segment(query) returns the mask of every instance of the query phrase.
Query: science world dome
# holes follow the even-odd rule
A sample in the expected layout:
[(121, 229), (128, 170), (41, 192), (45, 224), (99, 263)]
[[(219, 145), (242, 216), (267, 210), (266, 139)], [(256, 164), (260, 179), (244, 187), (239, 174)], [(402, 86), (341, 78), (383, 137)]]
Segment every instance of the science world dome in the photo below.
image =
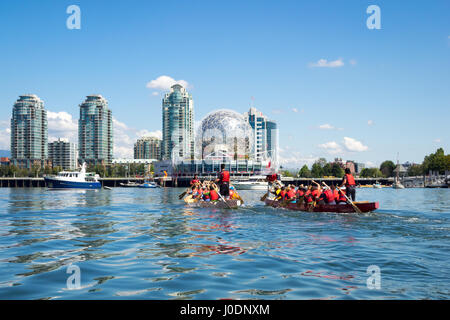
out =
[(253, 131), (251, 127), (245, 120), (244, 116), (234, 111), (225, 109), (210, 112), (201, 122), (200, 126), (197, 130), (196, 135), (196, 151), (198, 159), (211, 160), (231, 160), (252, 159), (253, 141)]

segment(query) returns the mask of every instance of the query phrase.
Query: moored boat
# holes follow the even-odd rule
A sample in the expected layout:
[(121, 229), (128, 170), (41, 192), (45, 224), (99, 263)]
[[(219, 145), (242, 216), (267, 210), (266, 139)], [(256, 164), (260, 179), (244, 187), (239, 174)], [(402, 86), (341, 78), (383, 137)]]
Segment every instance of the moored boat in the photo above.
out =
[(265, 182), (265, 177), (252, 177), (247, 180), (235, 181), (234, 180), (233, 184), (237, 190), (267, 190), (268, 186), (268, 182), (266, 180)]
[(122, 187), (137, 187), (141, 184), (134, 182), (129, 182), (129, 181), (126, 183), (120, 183), (119, 185)]
[(154, 182), (146, 181), (143, 183), (138, 185), (137, 187), (142, 188), (155, 188), (160, 187)]
[(98, 181), (99, 175), (94, 173), (86, 173), (86, 163), (83, 163), (81, 170), (78, 172), (74, 172), (64, 171), (60, 172), (55, 176), (45, 176), (44, 179), (47, 187), (55, 189), (80, 188), (78, 189), (100, 189), (102, 184)]
[[(349, 204), (341, 204), (333, 205), (325, 204), (321, 205), (317, 204), (310, 212), (323, 212), (346, 213), (354, 213), (355, 209)], [(283, 208), (291, 210), (300, 211), (309, 211), (307, 206), (303, 204), (297, 203), (284, 203), (280, 201), (265, 199), (265, 204), (277, 208)], [(364, 213), (371, 212), (379, 208), (379, 202), (352, 202)]]

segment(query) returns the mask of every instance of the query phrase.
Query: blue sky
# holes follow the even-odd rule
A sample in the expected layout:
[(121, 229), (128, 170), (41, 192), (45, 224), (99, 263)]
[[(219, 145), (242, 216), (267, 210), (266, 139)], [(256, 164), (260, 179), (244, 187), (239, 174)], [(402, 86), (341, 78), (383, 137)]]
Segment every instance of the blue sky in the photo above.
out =
[[(88, 94), (98, 93), (107, 98), (116, 120), (115, 156), (132, 155), (132, 143), (140, 135), (161, 130), (161, 101), (164, 87), (148, 88), (147, 83), (162, 76), (186, 81), (194, 99), (196, 121), (201, 120), (210, 110), (226, 108), (247, 112), (254, 96), (254, 106), (279, 123), (281, 156), (287, 166), (298, 166), (323, 156), (330, 160), (336, 156), (376, 165), (386, 159), (396, 160), (398, 151), (401, 161), (421, 162), (424, 156), (442, 147), (449, 153), (450, 85), (450, 35), (450, 1), (162, 1), (4, 1), (0, 2), (0, 134), (0, 149), (9, 147), (8, 129), (12, 105), (21, 93), (34, 93), (44, 100), (49, 116), (49, 138), (64, 136), (76, 142), (76, 127), (79, 111), (78, 106)], [(81, 30), (69, 30), (66, 26), (66, 8), (73, 3), (81, 8)], [(381, 8), (381, 30), (368, 30), (366, 8), (373, 3)]]

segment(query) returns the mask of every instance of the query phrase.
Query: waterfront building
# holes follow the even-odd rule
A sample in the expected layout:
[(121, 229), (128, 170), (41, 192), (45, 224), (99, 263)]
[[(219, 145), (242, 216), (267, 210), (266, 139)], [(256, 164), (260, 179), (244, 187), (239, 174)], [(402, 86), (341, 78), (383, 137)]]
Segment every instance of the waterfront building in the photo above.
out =
[(154, 137), (143, 137), (138, 139), (134, 146), (134, 159), (152, 159), (161, 160), (161, 139)]
[(166, 93), (162, 101), (162, 110), (163, 136), (161, 150), (163, 160), (164, 159), (193, 159), (195, 150), (194, 143), (194, 108), (192, 95), (188, 93), (184, 87), (178, 84), (176, 84), (171, 87), (171, 93)]
[(233, 161), (246, 159), (253, 160), (253, 133), (252, 129), (245, 119), (243, 115), (232, 110), (222, 109), (211, 112), (203, 118), (196, 134), (196, 143), (197, 159), (206, 160), (212, 160)]
[(10, 159), (7, 157), (0, 157), (0, 165), (5, 166), (9, 166), (10, 164)]
[(32, 166), (45, 167), (48, 154), (48, 140), (47, 113), (44, 107), (44, 103), (37, 95), (31, 94), (19, 96), (18, 100), (14, 103), (11, 121), (11, 163), (20, 167), (30, 169)]
[(243, 114), (246, 120), (254, 131), (253, 137), (254, 159), (260, 161), (258, 160), (263, 160), (270, 159), (272, 162), (277, 163), (278, 134), (277, 126), (276, 122), (270, 120), (254, 107), (251, 107), (249, 111)]
[(355, 167), (355, 173), (359, 175), (365, 167), (365, 164), (364, 163), (360, 163), (356, 162), (354, 163)]
[(59, 138), (59, 139), (48, 144), (48, 156), (52, 163), (52, 167), (60, 167), (64, 170), (74, 170), (77, 168), (77, 164), (78, 152), (76, 144), (70, 142), (66, 139)]
[(174, 178), (175, 177), (192, 176), (196, 174), (204, 176), (207, 175), (214, 177), (220, 172), (221, 165), (225, 163), (225, 169), (229, 171), (232, 177), (248, 177), (256, 175), (265, 175), (267, 166), (269, 161), (258, 161), (245, 159), (235, 160), (228, 158), (224, 159), (219, 157), (218, 159), (188, 160), (174, 162), (169, 160), (154, 162), (155, 176), (158, 177), (164, 177), (166, 173), (168, 177)]
[(100, 95), (89, 95), (86, 99), (80, 106), (80, 114), (78, 130), (78, 137), (79, 153), (78, 160), (80, 164), (85, 162), (89, 165), (110, 165), (113, 157), (113, 130), (112, 113), (108, 106), (108, 101)]

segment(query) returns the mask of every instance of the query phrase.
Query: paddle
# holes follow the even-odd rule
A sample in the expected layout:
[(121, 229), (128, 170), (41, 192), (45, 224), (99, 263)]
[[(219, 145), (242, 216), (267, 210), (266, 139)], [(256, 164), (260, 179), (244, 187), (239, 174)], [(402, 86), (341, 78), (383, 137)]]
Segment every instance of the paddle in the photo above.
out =
[(179, 196), (180, 201), (187, 193), (190, 189), (191, 188), (187, 188), (184, 192), (179, 195)]
[(217, 185), (214, 183), (212, 184), (217, 193), (223, 202), (225, 202), (230, 209), (232, 209), (232, 208), (228, 203), (223, 197), (220, 193), (220, 191), (218, 189)]
[[(339, 191), (344, 195), (348, 202), (349, 203), (351, 204), (354, 209), (357, 213), (362, 213), (362, 211), (352, 202), (340, 188), (336, 186), (336, 187), (338, 190)], [(323, 183), (326, 185), (324, 182)]]

